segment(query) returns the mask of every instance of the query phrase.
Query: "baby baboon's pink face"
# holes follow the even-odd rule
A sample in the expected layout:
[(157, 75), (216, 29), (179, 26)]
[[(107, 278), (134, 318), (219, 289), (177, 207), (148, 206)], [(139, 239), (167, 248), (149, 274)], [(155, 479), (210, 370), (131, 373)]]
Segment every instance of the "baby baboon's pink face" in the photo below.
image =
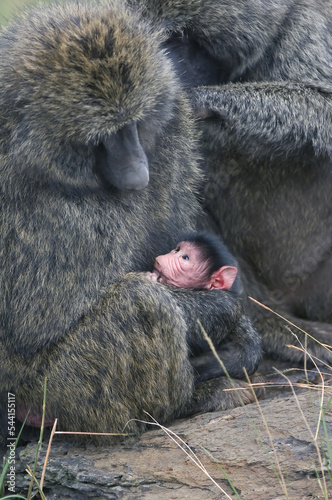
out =
[(167, 254), (158, 256), (155, 260), (153, 273), (147, 273), (147, 279), (165, 284), (183, 288), (214, 289), (223, 289), (227, 290), (231, 288), (237, 275), (237, 268), (230, 266), (223, 266), (211, 275), (208, 272), (208, 263), (204, 258), (201, 250), (195, 243), (183, 241), (176, 246), (176, 248)]
[(155, 260), (153, 273), (157, 275), (157, 281), (164, 284), (185, 288), (205, 288), (209, 279), (207, 275), (207, 264), (203, 258), (200, 250), (192, 243), (183, 241), (179, 243), (172, 251), (167, 254), (158, 256)]

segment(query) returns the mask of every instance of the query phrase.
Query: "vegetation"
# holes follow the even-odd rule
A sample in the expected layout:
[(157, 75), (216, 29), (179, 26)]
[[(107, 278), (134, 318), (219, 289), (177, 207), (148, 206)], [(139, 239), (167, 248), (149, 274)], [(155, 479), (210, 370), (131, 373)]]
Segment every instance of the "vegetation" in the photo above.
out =
[[(0, 5), (0, 26), (5, 25), (10, 19), (14, 15), (19, 12), (27, 6), (35, 4), (40, 0), (1, 0)], [(51, 0), (42, 0), (44, 2), (48, 2)]]

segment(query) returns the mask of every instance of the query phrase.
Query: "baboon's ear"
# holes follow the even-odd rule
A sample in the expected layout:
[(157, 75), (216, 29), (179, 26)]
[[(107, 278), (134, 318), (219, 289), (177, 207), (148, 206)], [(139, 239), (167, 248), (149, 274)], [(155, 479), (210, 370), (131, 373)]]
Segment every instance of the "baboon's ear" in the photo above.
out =
[(230, 266), (224, 266), (220, 268), (220, 269), (213, 273), (206, 288), (211, 289), (225, 289), (229, 290), (232, 286), (235, 280), (237, 273), (237, 268)]

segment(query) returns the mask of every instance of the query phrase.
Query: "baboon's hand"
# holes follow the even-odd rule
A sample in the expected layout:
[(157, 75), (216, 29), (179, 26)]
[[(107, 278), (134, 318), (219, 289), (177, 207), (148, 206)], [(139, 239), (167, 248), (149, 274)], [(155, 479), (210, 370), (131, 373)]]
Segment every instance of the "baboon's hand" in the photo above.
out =
[(152, 272), (148, 272), (145, 274), (145, 278), (150, 281), (157, 282), (158, 278), (157, 274)]

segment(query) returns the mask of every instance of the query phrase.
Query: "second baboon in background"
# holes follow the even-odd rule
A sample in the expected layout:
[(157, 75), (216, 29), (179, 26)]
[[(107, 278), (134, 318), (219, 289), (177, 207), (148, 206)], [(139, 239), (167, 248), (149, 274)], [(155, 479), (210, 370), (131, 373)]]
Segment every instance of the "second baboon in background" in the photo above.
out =
[[(132, 0), (133, 4), (143, 5), (153, 24), (166, 26), (169, 36), (165, 44), (179, 76), (186, 87), (202, 134), (201, 143), (207, 179), (203, 192), (204, 205), (213, 228), (222, 234), (226, 243), (239, 262), (246, 292), (272, 307), (318, 339), (319, 344), (308, 337), (308, 351), (322, 360), (332, 364), (332, 353), (321, 344), (332, 345), (332, 207), (331, 203), (332, 163), (332, 0)], [(301, 350), (288, 348), (295, 340), (283, 321), (255, 305), (251, 311), (262, 337), (265, 351), (272, 356), (295, 361), (304, 359)]]

